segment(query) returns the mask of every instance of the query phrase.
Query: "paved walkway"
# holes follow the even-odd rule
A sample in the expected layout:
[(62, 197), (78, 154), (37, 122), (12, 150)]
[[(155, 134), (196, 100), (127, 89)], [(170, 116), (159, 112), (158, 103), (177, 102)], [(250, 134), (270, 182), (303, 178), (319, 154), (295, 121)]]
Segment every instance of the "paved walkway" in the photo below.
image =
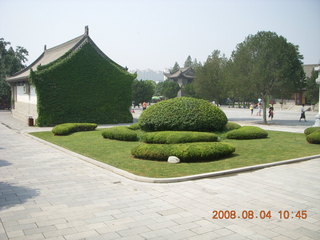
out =
[[(188, 239), (192, 240), (221, 239), (271, 239), (275, 240), (296, 239), (303, 240), (320, 238), (320, 159), (276, 167), (224, 177), (170, 184), (152, 184), (136, 182), (126, 179), (32, 139), (20, 133), (24, 128), (18, 131), (11, 129), (0, 123), (0, 239), (32, 239), (69, 240), (84, 239), (88, 240), (99, 239)], [(255, 215), (254, 219), (212, 219), (214, 210), (235, 210), (239, 217), (246, 210), (253, 210)], [(271, 211), (272, 219), (259, 219), (260, 210)], [(306, 210), (307, 219), (298, 219), (292, 212)], [(280, 219), (279, 211), (289, 210), (289, 219)]]

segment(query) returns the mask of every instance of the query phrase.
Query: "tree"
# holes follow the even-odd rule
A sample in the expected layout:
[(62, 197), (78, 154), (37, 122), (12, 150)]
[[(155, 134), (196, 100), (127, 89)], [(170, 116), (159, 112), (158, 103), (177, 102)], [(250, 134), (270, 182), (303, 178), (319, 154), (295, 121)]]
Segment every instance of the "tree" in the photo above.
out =
[(132, 88), (132, 100), (134, 103), (135, 104), (143, 103), (144, 102), (150, 102), (155, 91), (155, 85), (154, 81), (150, 80), (137, 80), (137, 79), (133, 81)]
[(318, 76), (318, 72), (313, 70), (311, 76), (306, 78), (306, 89), (305, 96), (307, 100), (308, 103), (315, 104), (319, 101), (319, 87), (317, 83), (316, 84), (316, 80)]
[(189, 55), (185, 61), (184, 65), (185, 69), (186, 67), (190, 67), (194, 64), (193, 63), (191, 56)]
[(6, 76), (8, 76), (12, 75), (25, 67), (24, 63), (27, 61), (26, 55), (27, 57), (28, 53), (28, 52), (25, 48), (18, 46), (14, 52), (13, 48), (10, 46), (10, 42), (6, 42), (3, 38), (0, 38), (0, 102), (0, 108), (6, 107), (10, 106), (10, 102), (11, 94), (10, 87), (5, 80)]
[(195, 58), (192, 64), (192, 67), (195, 69), (199, 67), (202, 67), (202, 65), (201, 61), (198, 61), (197, 58)]
[(232, 53), (231, 60), (232, 61), (231, 68), (234, 85), (241, 89), (241, 91), (246, 91), (249, 93), (254, 94), (254, 92), (259, 95), (265, 104), (263, 104), (263, 115), (264, 123), (267, 123), (266, 114), (266, 107), (267, 99), (272, 95), (277, 96), (281, 90), (287, 94), (292, 93), (302, 88), (304, 84), (304, 72), (302, 66), (302, 56), (299, 52), (298, 47), (288, 42), (284, 37), (280, 36), (273, 32), (266, 32), (262, 31), (254, 35), (249, 35), (245, 40), (245, 41), (237, 45), (236, 50)]
[(169, 99), (170, 98), (178, 97), (177, 96), (177, 94), (180, 89), (180, 87), (178, 83), (170, 80), (167, 80), (163, 82), (163, 84), (161, 94), (162, 95)]
[(164, 82), (159, 82), (156, 84), (155, 91), (154, 95), (157, 96), (161, 96), (162, 95), (162, 91)]
[(221, 101), (225, 96), (225, 70), (227, 63), (227, 58), (223, 55), (221, 55), (219, 50), (214, 50), (211, 55), (209, 55), (206, 61), (202, 67), (196, 67), (196, 73), (195, 78), (193, 83), (195, 92), (200, 97), (211, 101), (214, 100), (217, 102), (221, 102)]
[(172, 74), (178, 71), (180, 68), (179, 64), (178, 64), (176, 61), (173, 67), (173, 68), (170, 69), (170, 73)]
[(198, 97), (195, 91), (194, 84), (192, 81), (191, 83), (189, 83), (183, 86), (182, 89), (183, 87), (184, 96), (187, 97), (191, 97), (198, 98)]

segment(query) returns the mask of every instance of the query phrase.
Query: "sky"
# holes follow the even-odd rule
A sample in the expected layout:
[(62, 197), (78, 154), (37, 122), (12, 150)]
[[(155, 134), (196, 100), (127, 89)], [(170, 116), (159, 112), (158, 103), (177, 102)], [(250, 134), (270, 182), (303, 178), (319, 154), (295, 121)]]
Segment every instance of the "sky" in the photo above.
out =
[(0, 0), (0, 38), (10, 42), (13, 47), (22, 46), (29, 51), (28, 64), (32, 63), (43, 51), (45, 43), (50, 48), (72, 39), (83, 34), (85, 26), (89, 25), (89, 35), (101, 50), (109, 57), (122, 66), (126, 66), (131, 70), (138, 69), (142, 70), (149, 69), (162, 71), (173, 66), (176, 61), (182, 66), (188, 55), (203, 63), (216, 48), (229, 57), (238, 44), (245, 40), (248, 35), (253, 35), (260, 31), (271, 31), (285, 37), (287, 41), (299, 46), (299, 51), (304, 57), (304, 64), (320, 64), (320, 0)]

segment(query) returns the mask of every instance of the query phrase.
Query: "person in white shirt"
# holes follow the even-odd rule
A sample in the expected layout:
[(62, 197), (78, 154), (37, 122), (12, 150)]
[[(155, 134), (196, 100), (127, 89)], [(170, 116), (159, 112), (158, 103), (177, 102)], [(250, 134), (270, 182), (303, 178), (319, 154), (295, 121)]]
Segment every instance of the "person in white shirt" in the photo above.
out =
[(300, 121), (302, 120), (300, 119), (304, 119), (306, 123), (306, 119), (304, 105), (303, 103), (301, 109), (301, 114), (299, 122)]

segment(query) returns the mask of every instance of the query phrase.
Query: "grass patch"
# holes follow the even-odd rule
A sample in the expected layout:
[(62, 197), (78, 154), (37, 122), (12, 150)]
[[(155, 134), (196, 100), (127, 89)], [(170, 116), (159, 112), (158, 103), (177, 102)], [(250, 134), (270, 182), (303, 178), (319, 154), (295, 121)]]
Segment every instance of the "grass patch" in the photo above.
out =
[(131, 149), (141, 143), (139, 142), (127, 142), (105, 139), (100, 135), (104, 129), (99, 129), (91, 132), (79, 132), (66, 136), (55, 136), (50, 132), (42, 132), (30, 133), (32, 135), (70, 150), (113, 166), (127, 171), (140, 176), (155, 177), (161, 178), (166, 177), (176, 177), (217, 171), (278, 161), (313, 155), (320, 154), (320, 150), (319, 145), (313, 144), (309, 144), (306, 140), (304, 134), (272, 131), (268, 131), (268, 138), (262, 139), (240, 140), (224, 139), (223, 142), (231, 143), (236, 149), (235, 153), (230, 157), (221, 160), (209, 162), (204, 162), (169, 164), (167, 162), (136, 159), (131, 156)]

